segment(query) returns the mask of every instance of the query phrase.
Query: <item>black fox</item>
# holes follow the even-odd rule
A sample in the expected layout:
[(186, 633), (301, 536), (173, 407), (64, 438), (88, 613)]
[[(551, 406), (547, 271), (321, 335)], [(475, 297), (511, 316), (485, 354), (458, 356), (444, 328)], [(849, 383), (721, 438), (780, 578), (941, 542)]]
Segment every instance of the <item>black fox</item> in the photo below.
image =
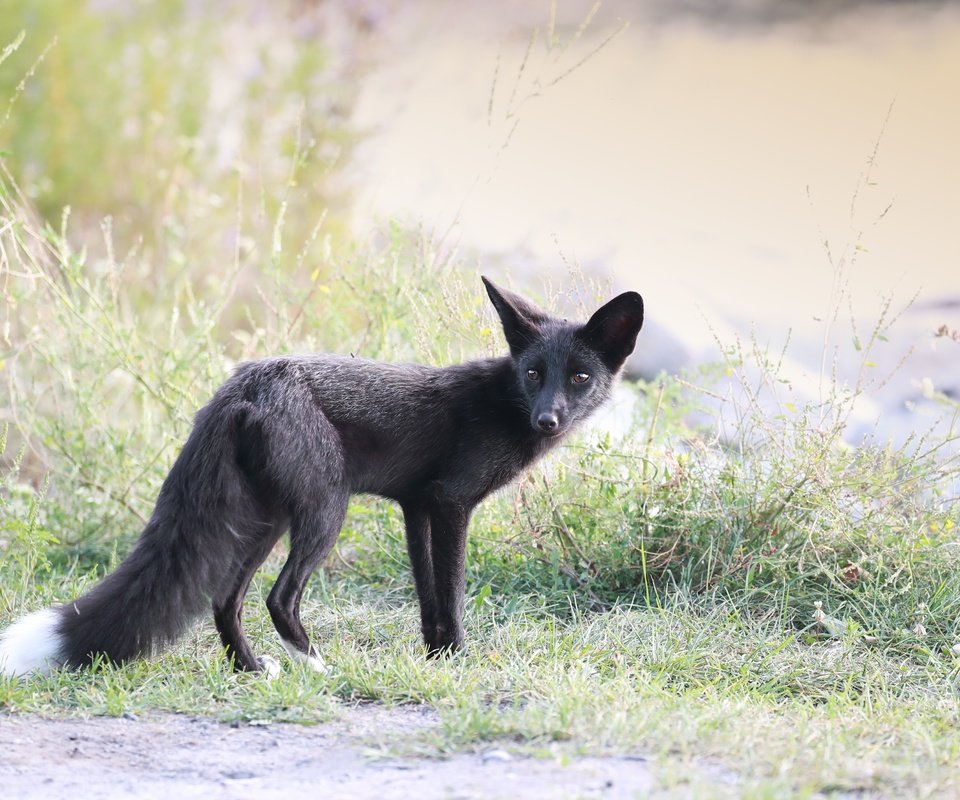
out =
[(0, 671), (10, 675), (87, 665), (100, 654), (117, 663), (146, 655), (172, 641), (212, 603), (214, 621), (235, 670), (276, 670), (275, 660), (255, 657), (241, 625), (242, 601), (254, 574), (286, 529), (290, 539), (289, 556), (266, 602), (273, 622), (289, 655), (320, 667), (298, 613), (306, 581), (335, 545), (352, 493), (373, 493), (399, 502), (404, 515), (408, 550), (420, 605), (423, 639), (431, 655), (457, 649), (463, 643), (464, 557), (468, 522), (474, 506), (546, 452), (609, 396), (614, 378), (633, 349), (643, 320), (643, 301), (637, 292), (623, 293), (597, 310), (585, 325), (553, 318), (523, 298), (482, 279), (501, 321), (511, 355), (442, 368), (378, 363), (357, 358), (322, 355), (278, 357), (242, 364), (197, 415), (193, 430), (161, 488), (153, 514), (126, 560), (91, 591), (70, 603), (29, 615), (0, 634)]

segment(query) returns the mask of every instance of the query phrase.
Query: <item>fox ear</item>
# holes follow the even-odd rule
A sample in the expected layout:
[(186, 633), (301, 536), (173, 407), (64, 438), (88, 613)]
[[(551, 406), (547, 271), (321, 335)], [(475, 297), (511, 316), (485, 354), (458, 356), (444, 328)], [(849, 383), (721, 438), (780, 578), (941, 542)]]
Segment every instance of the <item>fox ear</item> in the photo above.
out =
[(605, 363), (615, 371), (620, 369), (629, 355), (633, 352), (638, 334), (643, 324), (644, 310), (642, 297), (637, 292), (627, 292), (618, 296), (601, 307), (577, 333), (577, 337), (601, 356)]
[(508, 345), (512, 354), (516, 356), (532, 344), (541, 334), (541, 325), (549, 319), (547, 314), (525, 299), (515, 293), (499, 288), (485, 277), (481, 276), (490, 299), (500, 318)]

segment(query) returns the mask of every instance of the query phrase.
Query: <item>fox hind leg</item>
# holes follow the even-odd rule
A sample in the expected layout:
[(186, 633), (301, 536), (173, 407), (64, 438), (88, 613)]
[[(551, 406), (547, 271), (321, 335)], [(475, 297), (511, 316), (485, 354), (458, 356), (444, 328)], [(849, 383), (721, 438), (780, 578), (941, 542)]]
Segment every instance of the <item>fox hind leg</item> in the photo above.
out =
[(238, 671), (258, 671), (264, 669), (271, 673), (276, 667), (268, 657), (257, 657), (243, 631), (241, 617), (243, 601), (255, 573), (269, 554), (282, 533), (282, 528), (272, 524), (257, 540), (244, 556), (237, 571), (213, 600), (214, 619), (228, 658), (232, 659), (234, 669)]
[(346, 514), (349, 494), (344, 487), (328, 487), (324, 493), (313, 497), (314, 502), (309, 509), (302, 509), (293, 519), (290, 532), (290, 554), (267, 600), (267, 606), (285, 649), (294, 660), (305, 662), (314, 669), (322, 671), (325, 667), (310, 643), (299, 614), (300, 604), (307, 580), (329, 553), (337, 539)]

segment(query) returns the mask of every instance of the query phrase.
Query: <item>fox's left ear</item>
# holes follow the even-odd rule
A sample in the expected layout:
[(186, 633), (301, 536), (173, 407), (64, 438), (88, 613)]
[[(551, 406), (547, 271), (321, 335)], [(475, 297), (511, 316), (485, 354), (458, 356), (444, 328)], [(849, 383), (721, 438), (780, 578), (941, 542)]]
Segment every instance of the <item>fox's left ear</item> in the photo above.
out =
[(632, 291), (623, 293), (607, 303), (594, 313), (590, 319), (576, 334), (578, 338), (600, 355), (606, 364), (615, 371), (620, 369), (635, 347), (637, 337), (643, 323), (644, 309), (642, 297), (637, 293)]

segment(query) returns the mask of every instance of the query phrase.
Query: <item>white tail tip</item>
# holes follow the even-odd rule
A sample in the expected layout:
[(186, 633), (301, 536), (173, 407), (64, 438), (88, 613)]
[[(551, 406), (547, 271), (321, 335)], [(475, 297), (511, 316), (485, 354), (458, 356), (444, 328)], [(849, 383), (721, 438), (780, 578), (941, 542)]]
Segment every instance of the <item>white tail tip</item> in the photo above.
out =
[(60, 615), (53, 609), (45, 609), (33, 613), (21, 619), (0, 633), (0, 673), (12, 677), (34, 672), (44, 674), (61, 665), (60, 655), (62, 648), (62, 638), (57, 629), (60, 621)]

